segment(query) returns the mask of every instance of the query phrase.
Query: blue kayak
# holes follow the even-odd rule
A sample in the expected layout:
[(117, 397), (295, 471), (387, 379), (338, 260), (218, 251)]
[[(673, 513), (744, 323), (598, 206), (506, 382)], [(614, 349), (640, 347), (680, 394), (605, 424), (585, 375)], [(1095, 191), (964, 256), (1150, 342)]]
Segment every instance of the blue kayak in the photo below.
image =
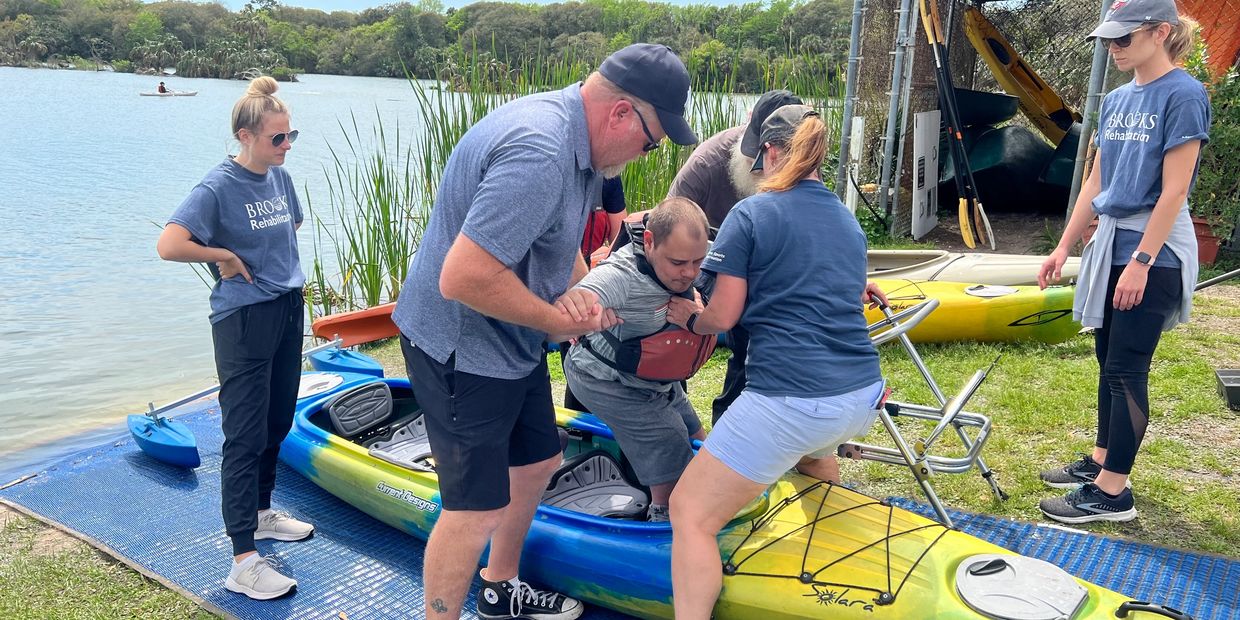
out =
[(160, 461), (171, 465), (188, 468), (198, 467), (201, 463), (194, 436), (183, 423), (160, 416), (156, 417), (142, 414), (132, 414), (127, 417), (127, 424), (131, 434), (142, 451)]

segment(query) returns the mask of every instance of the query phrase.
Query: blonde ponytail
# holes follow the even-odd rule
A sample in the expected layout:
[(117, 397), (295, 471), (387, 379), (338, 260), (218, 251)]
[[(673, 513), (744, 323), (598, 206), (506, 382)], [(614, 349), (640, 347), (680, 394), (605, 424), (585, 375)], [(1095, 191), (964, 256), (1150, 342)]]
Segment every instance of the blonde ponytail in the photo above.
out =
[(785, 147), (782, 164), (759, 184), (759, 191), (786, 191), (821, 168), (827, 150), (826, 126), (817, 114), (804, 118), (797, 127), (796, 133)]
[(1189, 16), (1179, 15), (1179, 25), (1171, 25), (1171, 31), (1165, 41), (1164, 45), (1173, 64), (1180, 65), (1192, 51), (1196, 43), (1197, 36), (1200, 30), (1199, 24)]
[(246, 129), (255, 133), (261, 125), (265, 114), (272, 113), (288, 113), (288, 107), (284, 102), (274, 95), (279, 86), (276, 80), (269, 76), (261, 76), (251, 81), (246, 92), (235, 104), (232, 113), (232, 133), (235, 138), (241, 129)]

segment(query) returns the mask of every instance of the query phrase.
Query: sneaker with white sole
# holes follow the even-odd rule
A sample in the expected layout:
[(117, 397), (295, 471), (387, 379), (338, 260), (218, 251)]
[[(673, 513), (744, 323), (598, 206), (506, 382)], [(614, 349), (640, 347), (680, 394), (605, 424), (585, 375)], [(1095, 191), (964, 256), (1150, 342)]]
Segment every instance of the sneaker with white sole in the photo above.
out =
[(1081, 485), (1094, 482), (1103, 468), (1087, 454), (1083, 454), (1080, 459), (1065, 466), (1040, 472), (1040, 479), (1048, 486), (1053, 488), (1074, 489)]
[(1126, 488), (1117, 496), (1113, 497), (1106, 494), (1094, 483), (1087, 483), (1063, 497), (1049, 499), (1040, 501), (1040, 510), (1048, 517), (1056, 521), (1072, 524), (1077, 524), (1100, 521), (1126, 522), (1137, 518), (1134, 497), (1130, 489)]
[(281, 541), (298, 541), (303, 540), (314, 534), (314, 525), (295, 519), (288, 512), (269, 510), (259, 511), (257, 530), (254, 533), (254, 540), (271, 539)]
[(574, 620), (583, 614), (584, 606), (580, 601), (555, 592), (538, 590), (517, 579), (499, 582), (493, 582), (482, 578), (483, 585), (478, 594), (477, 599), (478, 617), (488, 620), (511, 619), (542, 620)]
[(243, 594), (254, 600), (268, 600), (284, 596), (296, 588), (298, 582), (278, 572), (274, 559), (255, 555), (239, 563), (234, 563), (224, 587), (233, 592)]
[[(1040, 472), (1039, 476), (1043, 483), (1049, 487), (1063, 489), (1075, 489), (1081, 485), (1094, 482), (1103, 469), (1102, 465), (1093, 460), (1091, 455), (1083, 454), (1080, 459), (1062, 467)], [(1131, 488), (1131, 482), (1126, 480), (1126, 487)]]

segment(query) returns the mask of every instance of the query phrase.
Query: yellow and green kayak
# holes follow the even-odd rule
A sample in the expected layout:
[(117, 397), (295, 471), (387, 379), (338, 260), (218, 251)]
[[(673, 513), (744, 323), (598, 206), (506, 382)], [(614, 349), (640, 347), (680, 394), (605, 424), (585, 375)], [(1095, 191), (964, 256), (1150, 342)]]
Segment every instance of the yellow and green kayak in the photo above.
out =
[[(1078, 333), (1082, 326), (1072, 319), (1073, 286), (1056, 286), (1041, 290), (1036, 286), (1012, 286), (904, 279), (872, 279), (887, 295), (892, 310), (897, 312), (929, 299), (939, 299), (940, 306), (907, 334), (916, 343), (965, 341), (994, 342), (1036, 341), (1054, 344), (1065, 341)], [(884, 318), (880, 311), (867, 309), (866, 318), (869, 324)]]
[[(738, 514), (718, 537), (724, 567), (701, 567), (724, 572), (723, 589), (713, 617), (720, 619), (863, 618), (869, 619), (1084, 618), (1111, 617), (1128, 599), (1039, 560), (1027, 558), (864, 494), (790, 473)], [(629, 481), (625, 459), (609, 428), (591, 415), (559, 409), (556, 418), (565, 435), (565, 461), (549, 487), (528, 534), (521, 569), (522, 577), (590, 603), (643, 618), (673, 618), (670, 561), (672, 534), (669, 524), (642, 521), (646, 491)], [(424, 431), (408, 380), (339, 373), (306, 373), (300, 398), (292, 427), (279, 458), (323, 489), (371, 516), (415, 537), (426, 539), (441, 513), (433, 456), (417, 446)], [(340, 417), (363, 402), (376, 405), (357, 416), (368, 421), (360, 426)], [(1139, 611), (1127, 617), (1143, 619), (1156, 616)]]

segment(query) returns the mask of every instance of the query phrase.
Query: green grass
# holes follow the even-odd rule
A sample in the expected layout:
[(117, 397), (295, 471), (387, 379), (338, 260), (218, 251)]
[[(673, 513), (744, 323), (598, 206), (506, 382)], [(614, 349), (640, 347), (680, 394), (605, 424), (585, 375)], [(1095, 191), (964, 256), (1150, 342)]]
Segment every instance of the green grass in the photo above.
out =
[(94, 620), (103, 618), (166, 619), (215, 618), (191, 601), (81, 543), (69, 539), (36, 521), (20, 516), (11, 516), (0, 530), (0, 595), (0, 617), (29, 619)]

